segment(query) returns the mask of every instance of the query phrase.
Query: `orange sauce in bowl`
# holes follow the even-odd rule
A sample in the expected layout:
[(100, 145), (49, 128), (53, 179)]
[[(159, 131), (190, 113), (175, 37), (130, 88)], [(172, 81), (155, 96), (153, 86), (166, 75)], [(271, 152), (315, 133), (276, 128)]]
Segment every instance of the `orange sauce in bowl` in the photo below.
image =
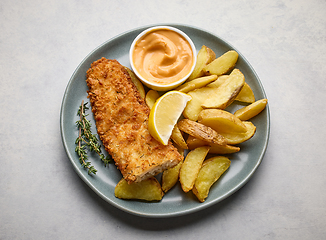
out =
[(178, 33), (168, 29), (157, 29), (159, 30), (152, 31), (146, 34), (137, 41), (133, 50), (133, 63), (139, 74), (145, 79), (150, 82), (163, 85), (170, 84), (179, 80), (186, 76), (192, 70), (194, 58), (194, 54), (188, 41)]

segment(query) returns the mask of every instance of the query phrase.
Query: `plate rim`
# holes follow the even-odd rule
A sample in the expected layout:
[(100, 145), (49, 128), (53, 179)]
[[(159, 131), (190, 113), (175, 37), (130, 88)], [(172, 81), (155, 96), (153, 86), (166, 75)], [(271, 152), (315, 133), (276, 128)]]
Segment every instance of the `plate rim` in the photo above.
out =
[[(264, 137), (264, 143), (257, 162), (246, 177), (234, 187), (219, 197), (207, 203), (204, 202), (197, 206), (186, 210), (173, 212), (174, 213), (145, 213), (127, 208), (120, 205), (113, 201), (96, 188), (94, 184), (87, 178), (83, 174), (73, 159), (68, 148), (68, 146), (64, 137), (63, 121), (65, 108), (65, 104), (67, 97), (67, 93), (72, 83), (75, 76), (82, 65), (86, 62), (88, 58), (111, 42), (133, 32), (155, 26), (161, 25), (163, 24), (151, 24), (142, 26), (125, 31), (107, 40), (95, 48), (88, 54), (83, 59), (78, 65), (71, 76), (66, 86), (61, 104), (60, 115), (60, 129), (61, 137), (64, 148), (69, 160), (72, 164), (74, 170), (81, 179), (99, 196), (104, 200), (113, 206), (125, 212), (135, 215), (145, 217), (164, 218), (180, 216), (196, 212), (200, 210), (203, 210), (222, 201), (236, 192), (244, 186), (248, 182), (260, 165), (266, 152), (269, 141), (270, 131), (270, 113), (269, 104), (267, 104), (265, 109), (266, 113), (266, 134)], [(195, 31), (201, 31), (213, 36), (218, 39), (231, 48), (238, 52), (242, 59), (244, 59), (246, 63), (255, 77), (263, 95), (267, 98), (265, 90), (260, 79), (248, 60), (244, 57), (240, 51), (227, 41), (219, 36), (209, 31), (190, 25), (174, 23), (164, 23), (164, 25), (176, 27), (185, 27)]]

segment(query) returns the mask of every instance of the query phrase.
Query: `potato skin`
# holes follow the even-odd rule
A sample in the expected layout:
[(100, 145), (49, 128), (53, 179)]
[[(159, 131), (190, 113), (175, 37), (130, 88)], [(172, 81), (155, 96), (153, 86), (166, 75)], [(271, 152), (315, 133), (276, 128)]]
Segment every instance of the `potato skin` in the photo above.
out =
[(256, 127), (252, 122), (248, 121), (243, 121), (247, 129), (248, 130), (244, 133), (221, 133), (222, 136), (227, 140), (228, 144), (234, 145), (235, 144), (239, 144), (248, 140), (253, 137), (256, 131)]
[(202, 105), (205, 101), (205, 100), (209, 98), (209, 96), (214, 95), (217, 93), (218, 88), (202, 87), (203, 88), (196, 89), (192, 91), (188, 92), (188, 93), (192, 98), (188, 103), (183, 113), (184, 117), (197, 122), (199, 114), (203, 109)]
[(192, 136), (193, 136), (205, 141), (223, 146), (227, 144), (227, 142), (222, 135), (221, 135), (211, 128), (204, 125), (188, 119), (184, 119), (177, 123), (180, 130), (185, 132)]
[(151, 109), (154, 105), (156, 101), (160, 96), (158, 92), (154, 90), (149, 90), (145, 96), (145, 101), (149, 108)]
[(205, 109), (201, 111), (199, 115), (198, 122), (203, 124), (212, 128), (216, 131), (220, 133), (224, 132), (229, 133), (235, 132), (242, 133), (243, 133), (247, 131), (246, 127), (238, 117), (231, 113), (220, 109)]
[(199, 51), (197, 55), (197, 61), (194, 69), (188, 80), (189, 81), (190, 81), (196, 78), (203, 76), (204, 74), (203, 68), (213, 61), (216, 57), (215, 52), (211, 50), (211, 49), (204, 45), (203, 45), (201, 49)]
[(132, 70), (127, 67), (125, 67), (125, 68), (129, 74), (133, 83), (134, 83), (142, 98), (144, 99), (145, 97), (145, 90), (142, 83), (141, 82), (136, 76)]
[(226, 80), (226, 81), (221, 84), (217, 89), (216, 87), (216, 91), (214, 95), (210, 95), (208, 99), (207, 98), (201, 106), (204, 108), (213, 108), (224, 109), (232, 103), (237, 96), (238, 94), (241, 90), (245, 82), (245, 78), (242, 72), (238, 69), (234, 69)]
[[(190, 150), (186, 159), (174, 167), (166, 170), (162, 174), (161, 184), (154, 178), (142, 183), (141, 189), (136, 185), (127, 184), (123, 179), (116, 185), (115, 196), (122, 199), (134, 199), (144, 201), (160, 201), (164, 195), (179, 181), (184, 192), (192, 191), (200, 202), (204, 202), (208, 196), (211, 188), (230, 167), (231, 162), (226, 156), (216, 156), (239, 152), (241, 146), (234, 146), (250, 139), (256, 132), (256, 126), (247, 120), (260, 113), (266, 107), (267, 99), (256, 101), (252, 89), (245, 81), (243, 73), (238, 69), (233, 69), (238, 59), (238, 53), (232, 50), (227, 52), (218, 58), (210, 48), (202, 46), (197, 56), (197, 64), (192, 74), (185, 83), (173, 90), (186, 93), (192, 97), (184, 110), (183, 115), (186, 119), (179, 121), (173, 130), (171, 139), (182, 155), (185, 148)], [(151, 108), (160, 95), (157, 91), (151, 90), (143, 97), (147, 105)], [(233, 114), (223, 110), (235, 101), (246, 103), (247, 107), (240, 109)], [(207, 155), (212, 157), (206, 160)], [(188, 139), (183, 138), (188, 135)]]
[(192, 189), (196, 179), (199, 171), (205, 158), (207, 155), (210, 148), (209, 146), (204, 146), (195, 149), (189, 152), (181, 167), (180, 172), (180, 180), (181, 186), (184, 192), (188, 192)]
[(178, 124), (176, 124), (173, 129), (172, 131), (171, 138), (175, 144), (177, 144), (180, 148), (184, 149), (188, 149), (188, 147), (180, 130), (177, 125)]
[(205, 66), (203, 70), (206, 75), (210, 75), (212, 74), (220, 76), (221, 75), (225, 74), (231, 70), (232, 69), (233, 69), (238, 59), (238, 54), (236, 51), (232, 50), (229, 51), (225, 53), (221, 56), (217, 58), (206, 66)]
[(192, 150), (199, 147), (204, 146), (210, 146), (210, 148), (209, 153), (214, 154), (228, 154), (235, 153), (240, 151), (240, 147), (236, 146), (228, 145), (223, 146), (215, 144), (209, 143), (199, 139), (192, 136), (189, 136), (187, 140), (187, 143), (189, 150)]
[(183, 84), (174, 90), (180, 91), (186, 93), (187, 93), (196, 89), (198, 89), (207, 85), (208, 84), (209, 84), (217, 79), (217, 75), (208, 75), (210, 76), (206, 76), (194, 79), (194, 80), (187, 82)]
[(204, 161), (203, 165), (199, 172), (193, 188), (192, 191), (197, 197), (200, 202), (204, 202), (208, 195), (209, 191), (211, 187), (221, 176), (230, 166), (231, 162), (228, 158), (221, 156), (218, 156), (211, 158)]
[(267, 104), (268, 100), (266, 99), (261, 99), (251, 104), (236, 111), (234, 114), (236, 116), (243, 121), (248, 120), (259, 114), (260, 112), (264, 110)]
[(155, 177), (151, 177), (140, 182), (135, 182), (128, 184), (128, 182), (123, 178), (119, 181), (115, 188), (115, 195), (117, 198), (124, 199), (132, 199), (148, 201), (160, 201), (162, 198), (164, 194), (161, 188), (160, 184)]
[(179, 162), (179, 164), (172, 168), (165, 170), (162, 175), (162, 189), (165, 194), (167, 192), (178, 182), (180, 169), (183, 162)]
[(251, 103), (255, 102), (255, 96), (250, 86), (245, 82), (243, 87), (236, 98), (234, 99), (237, 101), (243, 102), (246, 103)]

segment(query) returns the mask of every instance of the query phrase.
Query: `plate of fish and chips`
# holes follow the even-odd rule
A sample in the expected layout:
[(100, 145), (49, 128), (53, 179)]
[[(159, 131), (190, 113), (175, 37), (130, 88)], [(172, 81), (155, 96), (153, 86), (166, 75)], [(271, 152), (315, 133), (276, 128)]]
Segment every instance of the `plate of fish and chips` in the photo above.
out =
[[(75, 122), (79, 120), (77, 111), (82, 101), (88, 102), (87, 94), (86, 73), (93, 62), (104, 57), (108, 59), (116, 59), (124, 66), (130, 69), (129, 54), (130, 46), (137, 35), (151, 26), (145, 26), (121, 34), (105, 42), (94, 50), (79, 64), (68, 83), (64, 95), (61, 108), (60, 125), (63, 144), (69, 159), (74, 169), (81, 179), (99, 196), (110, 204), (122, 210), (135, 215), (146, 217), (167, 217), (180, 216), (198, 211), (214, 205), (230, 196), (246, 184), (260, 165), (267, 147), (269, 137), (270, 125), (269, 109), (267, 104), (266, 109), (250, 120), (257, 129), (254, 135), (249, 140), (237, 145), (242, 149), (235, 153), (225, 155), (231, 163), (227, 170), (211, 188), (207, 197), (204, 201), (198, 201), (197, 197), (191, 192), (185, 193), (180, 184), (178, 183), (165, 193), (163, 198), (159, 201), (126, 200), (117, 198), (115, 194), (115, 188), (123, 176), (114, 164), (104, 165), (95, 153), (89, 153), (88, 159), (97, 170), (96, 175), (90, 175), (79, 162), (79, 158), (75, 151), (76, 146), (75, 142), (79, 134)], [(267, 99), (265, 91), (259, 78), (250, 64), (240, 52), (224, 40), (212, 33), (191, 26), (172, 24), (168, 25), (174, 27), (186, 33), (192, 40), (198, 52), (204, 45), (209, 47), (218, 57), (229, 51), (235, 51), (239, 54), (236, 66), (244, 75), (246, 83), (251, 87), (256, 99)], [(228, 106), (226, 110), (233, 113), (246, 105), (240, 103)], [(97, 133), (95, 122), (92, 112), (88, 110), (88, 118), (90, 119), (92, 132)], [(158, 174), (155, 178), (161, 183), (162, 174)], [(219, 157), (225, 162), (224, 156)], [(213, 155), (212, 163), (216, 160)], [(186, 150), (185, 155), (190, 151)], [(150, 90), (145, 88), (146, 92)]]

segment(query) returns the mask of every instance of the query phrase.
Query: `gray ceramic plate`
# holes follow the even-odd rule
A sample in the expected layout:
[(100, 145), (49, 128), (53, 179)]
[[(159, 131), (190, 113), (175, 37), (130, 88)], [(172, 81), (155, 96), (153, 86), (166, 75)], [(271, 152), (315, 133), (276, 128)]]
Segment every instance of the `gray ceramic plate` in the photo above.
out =
[[(153, 217), (165, 217), (178, 216), (201, 210), (219, 202), (231, 195), (243, 186), (250, 178), (256, 170), (261, 162), (268, 143), (270, 126), (269, 121), (269, 110), (268, 106), (262, 113), (251, 120), (257, 127), (256, 133), (253, 138), (244, 143), (240, 144), (241, 151), (235, 154), (229, 155), (231, 161), (231, 165), (229, 169), (212, 187), (208, 197), (204, 203), (200, 203), (191, 192), (185, 194), (181, 189), (179, 183), (163, 197), (162, 201), (158, 202), (150, 203), (139, 201), (120, 200), (114, 197), (114, 189), (121, 177), (120, 173), (112, 163), (107, 168), (103, 165), (97, 156), (91, 155), (88, 158), (98, 171), (96, 175), (91, 176), (82, 168), (75, 151), (75, 143), (78, 133), (75, 123), (78, 119), (77, 110), (83, 100), (88, 103), (87, 94), (87, 89), (85, 73), (92, 62), (102, 57), (110, 59), (116, 59), (123, 65), (130, 67), (128, 56), (129, 48), (134, 38), (142, 31), (151, 26), (146, 26), (122, 34), (109, 40), (89, 54), (81, 63), (73, 74), (67, 86), (62, 103), (60, 124), (63, 143), (68, 156), (74, 168), (83, 181), (103, 199), (114, 206), (129, 213), (142, 216)], [(218, 56), (233, 48), (239, 53), (239, 59), (236, 67), (242, 71), (246, 78), (247, 83), (251, 86), (257, 99), (266, 98), (261, 82), (253, 69), (245, 58), (232, 46), (217, 36), (202, 30), (193, 27), (181, 25), (169, 24), (171, 26), (178, 28), (186, 33), (193, 41), (198, 51), (203, 45), (210, 47)], [(91, 120), (93, 133), (96, 133), (95, 124), (91, 111), (89, 110), (89, 119)], [(233, 104), (228, 110), (232, 112), (242, 106)]]

